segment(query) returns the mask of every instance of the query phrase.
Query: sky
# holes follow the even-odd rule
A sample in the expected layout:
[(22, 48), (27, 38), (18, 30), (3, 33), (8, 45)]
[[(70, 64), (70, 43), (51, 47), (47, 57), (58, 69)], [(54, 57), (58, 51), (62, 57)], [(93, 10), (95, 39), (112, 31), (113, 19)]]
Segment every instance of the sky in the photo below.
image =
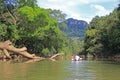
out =
[(73, 18), (75, 19), (87, 21), (89, 23), (92, 19), (93, 18), (97, 15), (99, 16), (103, 16), (107, 15), (111, 12), (117, 7), (120, 2), (120, 0), (38, 0), (38, 6), (44, 8), (49, 9), (47, 8), (55, 9), (59, 10), (66, 14), (67, 14), (66, 18)]

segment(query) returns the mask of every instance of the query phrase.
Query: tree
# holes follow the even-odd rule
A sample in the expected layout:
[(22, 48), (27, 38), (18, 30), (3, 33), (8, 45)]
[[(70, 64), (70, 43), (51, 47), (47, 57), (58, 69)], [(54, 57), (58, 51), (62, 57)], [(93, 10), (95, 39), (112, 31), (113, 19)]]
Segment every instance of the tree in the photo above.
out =
[(89, 53), (95, 54), (98, 57), (107, 57), (113, 55), (114, 55), (120, 52), (120, 47), (119, 49), (120, 45), (119, 47), (120, 41), (119, 42), (120, 38), (120, 24), (119, 20), (120, 20), (119, 16), (120, 14), (119, 7), (117, 7), (113, 12), (106, 16), (92, 18), (94, 19), (90, 22), (88, 30), (87, 29), (84, 43), (85, 44), (84, 48), (86, 52), (86, 54)]
[[(21, 39), (17, 40), (18, 45), (22, 44), (26, 45), (26, 46), (30, 52), (41, 53), (42, 50), (48, 48), (50, 52), (54, 52), (55, 53), (51, 53), (51, 55), (56, 53), (60, 51), (61, 47), (62, 48), (65, 41), (63, 40), (65, 36), (65, 34), (60, 30), (58, 26), (58, 22), (53, 18), (49, 16), (49, 12), (46, 10), (42, 8), (36, 7), (38, 6), (34, 7), (25, 6), (25, 7), (20, 8), (18, 15), (18, 16), (20, 19), (20, 21), (18, 27), (20, 31)], [(30, 45), (33, 44), (35, 45)], [(34, 50), (33, 48), (34, 46)], [(41, 55), (43, 55), (42, 53)]]
[(49, 9), (47, 9), (50, 14), (51, 17), (58, 21), (58, 25), (61, 30), (64, 28), (65, 30), (67, 26), (66, 22), (66, 18), (65, 20), (66, 17), (66, 14), (59, 10), (53, 9), (55, 10)]

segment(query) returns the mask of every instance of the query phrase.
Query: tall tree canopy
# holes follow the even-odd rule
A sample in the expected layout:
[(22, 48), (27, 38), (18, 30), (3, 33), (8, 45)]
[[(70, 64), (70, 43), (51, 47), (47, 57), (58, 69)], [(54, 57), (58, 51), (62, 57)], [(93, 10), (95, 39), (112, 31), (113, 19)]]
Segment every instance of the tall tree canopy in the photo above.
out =
[[(70, 53), (72, 52), (72, 48), (70, 48), (70, 40), (68, 40), (66, 36), (60, 28), (60, 22), (65, 20), (65, 14), (58, 10), (50, 10), (52, 9), (47, 10), (43, 8), (38, 7), (36, 3), (38, 1), (36, 0), (0, 0), (0, 31), (1, 29), (0, 37), (0, 41), (11, 40), (15, 45), (15, 46), (19, 47), (26, 46), (29, 52), (31, 53), (35, 53), (46, 56), (55, 54), (59, 52)], [(58, 16), (55, 16), (56, 14)], [(53, 14), (54, 16), (52, 16)]]
[(85, 39), (84, 44), (85, 42), (84, 48), (86, 52), (86, 54), (89, 53), (94, 55), (100, 57), (104, 56), (105, 57), (109, 56), (114, 55), (120, 52), (120, 6), (118, 6), (113, 12), (106, 16), (102, 16), (102, 17), (97, 16), (90, 22), (88, 30), (87, 29)]

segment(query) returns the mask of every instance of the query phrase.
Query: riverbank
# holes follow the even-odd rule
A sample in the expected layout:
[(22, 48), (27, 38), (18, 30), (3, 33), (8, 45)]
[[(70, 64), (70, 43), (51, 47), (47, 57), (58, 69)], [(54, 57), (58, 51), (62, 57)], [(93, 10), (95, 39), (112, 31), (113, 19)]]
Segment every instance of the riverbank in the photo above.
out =
[(90, 56), (86, 59), (90, 58), (88, 59), (96, 60), (109, 61), (113, 61), (120, 62), (120, 54), (116, 54), (118, 55), (104, 57), (94, 57)]

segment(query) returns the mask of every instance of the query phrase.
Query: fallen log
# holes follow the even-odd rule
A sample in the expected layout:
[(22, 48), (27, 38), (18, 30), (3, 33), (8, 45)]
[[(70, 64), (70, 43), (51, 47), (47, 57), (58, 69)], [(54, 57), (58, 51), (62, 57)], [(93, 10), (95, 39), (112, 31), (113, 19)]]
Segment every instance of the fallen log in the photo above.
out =
[(49, 58), (50, 60), (55, 61), (57, 60), (55, 58), (59, 56), (63, 56), (63, 53), (59, 53), (57, 54), (56, 54)]
[(9, 51), (19, 54), (30, 59), (36, 59), (41, 58), (41, 57), (31, 54), (27, 52), (27, 48), (26, 47), (18, 48), (14, 47), (10, 41), (8, 40), (4, 42), (0, 42), (0, 49), (2, 49), (4, 53), (7, 58), (11, 59), (11, 57), (8, 52)]
[[(12, 59), (12, 58), (9, 53), (9, 51), (19, 55), (21, 55), (29, 59), (33, 59), (27, 62), (26, 63), (38, 61), (45, 59), (45, 58), (37, 56), (34, 54), (29, 54), (31, 53), (27, 52), (27, 48), (26, 47), (18, 48), (14, 47), (12, 44), (12, 42), (11, 42), (8, 40), (4, 42), (0, 42), (0, 47), (1, 51), (5, 54), (4, 55), (3, 54), (4, 58)], [(50, 60), (55, 61), (56, 61), (56, 57), (64, 55), (62, 54), (64, 53), (60, 53), (56, 54), (49, 58)]]
[(9, 40), (8, 40), (4, 42), (0, 42), (0, 48), (2, 49), (6, 49), (10, 51), (13, 51), (18, 52), (27, 50), (27, 48), (26, 47), (20, 48), (15, 48)]
[(10, 55), (6, 49), (3, 49), (3, 51), (6, 57), (10, 59), (12, 59)]
[(49, 58), (52, 59), (53, 59), (57, 57), (58, 56), (62, 56), (63, 54), (64, 53), (60, 53), (56, 54)]

